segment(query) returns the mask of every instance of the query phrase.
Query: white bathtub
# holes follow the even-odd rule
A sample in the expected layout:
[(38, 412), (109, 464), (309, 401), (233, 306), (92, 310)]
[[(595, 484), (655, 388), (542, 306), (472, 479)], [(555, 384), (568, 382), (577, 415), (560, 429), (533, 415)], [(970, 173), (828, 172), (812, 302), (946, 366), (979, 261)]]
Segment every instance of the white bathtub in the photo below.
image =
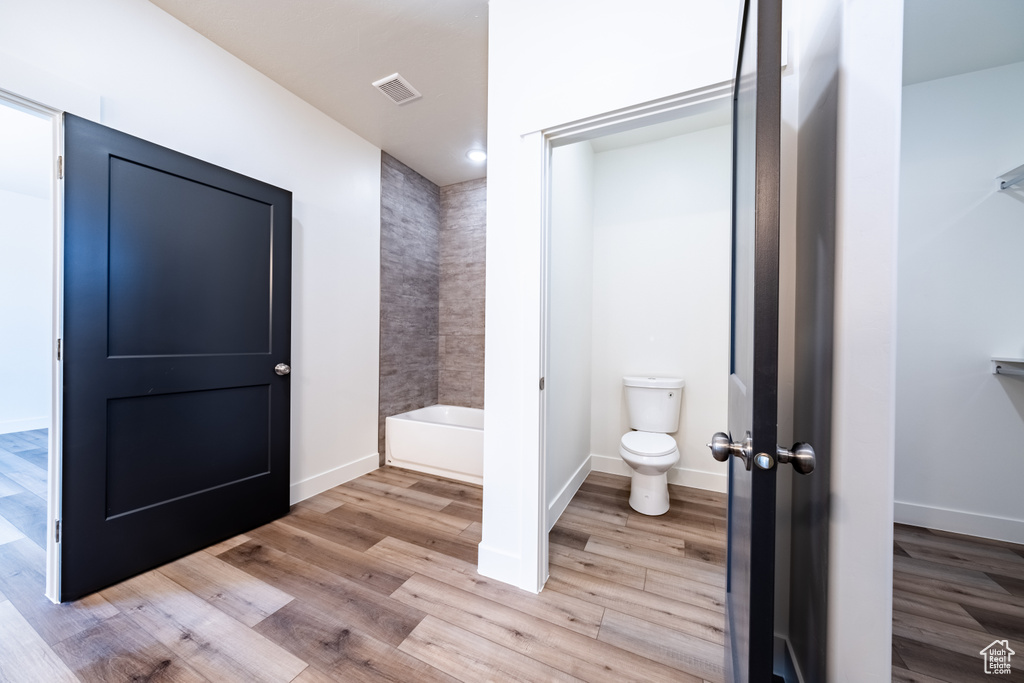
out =
[(480, 409), (443, 405), (434, 405), (386, 418), (386, 462), (390, 465), (482, 485), (483, 443), (483, 427), (484, 411)]

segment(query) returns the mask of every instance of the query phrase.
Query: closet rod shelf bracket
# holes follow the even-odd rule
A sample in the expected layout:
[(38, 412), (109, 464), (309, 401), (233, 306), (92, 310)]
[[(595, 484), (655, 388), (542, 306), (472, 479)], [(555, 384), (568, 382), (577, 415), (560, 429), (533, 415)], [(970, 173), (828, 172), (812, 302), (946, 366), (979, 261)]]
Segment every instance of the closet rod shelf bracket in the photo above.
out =
[(1012, 376), (1024, 378), (1024, 358), (1001, 358), (993, 357), (991, 360), (991, 372), (995, 375)]
[(1004, 190), (1016, 185), (1024, 181), (1024, 165), (1021, 165), (999, 176), (1000, 184), (1000, 189)]

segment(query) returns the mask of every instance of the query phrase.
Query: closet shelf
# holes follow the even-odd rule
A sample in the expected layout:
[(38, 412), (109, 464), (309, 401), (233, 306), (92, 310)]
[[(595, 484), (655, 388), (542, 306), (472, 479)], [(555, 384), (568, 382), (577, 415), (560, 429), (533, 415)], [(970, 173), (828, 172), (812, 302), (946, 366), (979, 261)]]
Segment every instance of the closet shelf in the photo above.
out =
[(993, 374), (1009, 376), (1015, 376), (1024, 378), (1024, 358), (1003, 358), (993, 357), (991, 360), (991, 370)]

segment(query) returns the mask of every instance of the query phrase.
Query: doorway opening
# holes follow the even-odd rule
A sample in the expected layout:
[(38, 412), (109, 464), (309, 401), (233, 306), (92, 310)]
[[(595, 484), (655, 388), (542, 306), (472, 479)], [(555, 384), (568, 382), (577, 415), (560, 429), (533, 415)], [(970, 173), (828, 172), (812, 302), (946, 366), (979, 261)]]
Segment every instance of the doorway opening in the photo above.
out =
[(55, 342), (60, 337), (60, 226), (58, 162), (60, 133), (60, 113), (10, 94), (0, 93), (0, 240), (0, 342), (0, 350), (6, 360), (0, 372), (0, 544), (8, 544), (40, 574), (46, 571), (45, 594), (56, 602), (58, 553), (55, 529), (59, 506), (60, 400), (58, 389), (60, 381)]
[[(1024, 103), (1024, 7), (1018, 3), (927, 2), (908, 0), (904, 7), (896, 325), (893, 622), (893, 677), (921, 674), (942, 681), (965, 680), (965, 671), (981, 671), (986, 649), (996, 638), (1019, 651), (1024, 638), (1024, 617), (1024, 511), (1018, 490), (1024, 471), (1019, 444), (1024, 437), (1024, 319), (1020, 306), (1019, 255), (1024, 248), (1024, 134), (1018, 115)], [(959, 650), (937, 634), (955, 633)], [(982, 435), (985, 442), (1010, 446), (978, 448)], [(955, 32), (959, 39), (952, 45), (946, 38)]]
[(543, 430), (548, 530), (552, 527), (589, 470), (627, 476), (632, 472), (619, 455), (620, 438), (631, 429), (623, 391), (623, 376), (679, 377), (684, 382), (679, 429), (672, 434), (681, 458), (667, 474), (671, 483), (725, 493), (725, 468), (710, 458), (704, 444), (727, 418), (729, 355), (731, 232), (731, 111), (727, 97), (662, 122), (552, 146), (549, 176), (550, 198), (547, 236)]
[[(693, 662), (659, 659), (662, 663), (713, 679), (721, 674), (726, 548), (727, 467), (713, 459), (704, 444), (727, 424), (731, 302), (732, 158), (731, 87), (727, 84), (681, 106), (589, 122), (547, 133), (546, 214), (542, 261), (541, 404), (542, 556), (548, 588), (608, 596), (612, 610), (625, 609), (612, 594), (630, 590), (638, 611), (602, 628), (602, 639), (628, 649), (637, 644), (616, 639), (621, 628), (657, 622), (662, 654), (672, 653), (671, 638), (692, 638)], [(678, 429), (670, 434), (680, 459), (668, 472), (669, 512), (655, 517), (629, 507), (631, 469), (619, 454), (620, 440), (631, 428), (623, 386), (623, 376), (672, 377), (684, 380)]]

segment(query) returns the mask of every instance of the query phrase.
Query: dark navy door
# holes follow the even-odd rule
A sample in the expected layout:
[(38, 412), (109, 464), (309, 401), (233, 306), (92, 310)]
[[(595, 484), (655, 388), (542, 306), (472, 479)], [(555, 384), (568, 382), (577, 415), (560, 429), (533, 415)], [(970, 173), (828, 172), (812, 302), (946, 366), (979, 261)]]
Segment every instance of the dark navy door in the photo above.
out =
[(64, 365), (60, 598), (68, 601), (272, 520), (288, 511), (289, 453), (289, 381), (274, 366), (290, 363), (291, 193), (71, 115), (65, 115)]
[[(774, 465), (777, 444), (778, 304), (781, 5), (780, 0), (747, 0), (741, 25), (734, 87), (733, 286), (732, 356), (729, 395), (729, 437), (743, 456), (729, 458), (729, 532), (726, 621), (727, 680), (739, 683), (771, 681), (773, 676), (776, 471)], [(758, 454), (770, 454), (770, 459), (758, 458)]]

